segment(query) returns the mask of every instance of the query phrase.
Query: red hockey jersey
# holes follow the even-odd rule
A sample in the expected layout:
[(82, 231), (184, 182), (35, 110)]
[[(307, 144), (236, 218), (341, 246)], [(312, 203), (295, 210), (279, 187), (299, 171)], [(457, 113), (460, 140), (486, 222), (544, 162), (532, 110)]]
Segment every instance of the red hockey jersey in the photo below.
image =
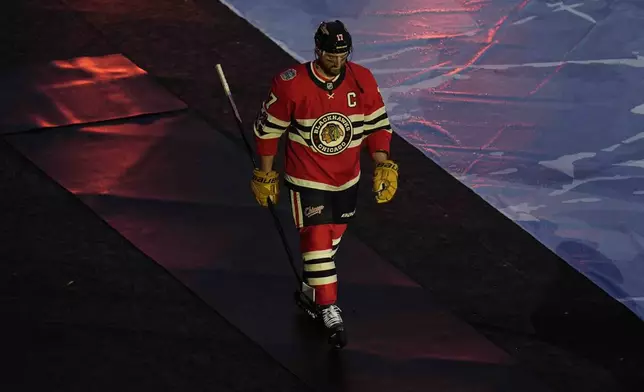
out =
[(264, 156), (277, 155), (279, 138), (287, 131), (284, 180), (299, 187), (333, 191), (341, 191), (357, 183), (360, 176), (360, 152), (363, 140), (371, 153), (380, 150), (390, 153), (391, 128), (384, 104), (375, 79), (368, 69), (353, 63), (334, 79), (327, 81), (318, 76), (311, 61), (288, 69), (273, 78), (269, 96), (263, 105), (253, 127), (258, 154)]

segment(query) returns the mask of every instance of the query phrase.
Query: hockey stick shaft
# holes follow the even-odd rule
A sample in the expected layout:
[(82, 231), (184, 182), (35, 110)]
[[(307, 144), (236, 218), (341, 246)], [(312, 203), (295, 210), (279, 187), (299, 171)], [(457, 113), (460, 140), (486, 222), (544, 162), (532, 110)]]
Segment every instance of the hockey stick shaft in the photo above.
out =
[[(216, 68), (222, 85), (234, 114), (241, 136), (246, 146), (250, 158), (254, 168), (258, 167), (251, 147), (244, 134), (243, 122), (233, 98), (230, 88), (222, 68), (221, 64), (216, 64)], [(268, 202), (268, 207), (280, 236), (291, 266), (296, 278), (298, 281), (298, 290), (301, 290), (300, 286), (303, 282), (295, 266), (294, 258), (292, 254), (283, 229), (273, 205), (269, 197)]]
[[(259, 167), (256, 161), (251, 147), (244, 134), (243, 127), (243, 123), (240, 115), (232, 95), (231, 90), (228, 83), (222, 68), (221, 64), (216, 64), (216, 69), (218, 73), (222, 86), (227, 97), (230, 105), (232, 109), (240, 132), (253, 166), (255, 168)], [(270, 198), (268, 201), (270, 206), (271, 203)]]

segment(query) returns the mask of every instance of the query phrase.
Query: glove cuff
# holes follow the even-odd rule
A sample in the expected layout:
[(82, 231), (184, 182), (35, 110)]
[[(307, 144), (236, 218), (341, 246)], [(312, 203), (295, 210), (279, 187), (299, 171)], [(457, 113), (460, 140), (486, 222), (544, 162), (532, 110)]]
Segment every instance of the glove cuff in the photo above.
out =
[(398, 169), (398, 165), (392, 160), (388, 160), (390, 159), (377, 163), (376, 166), (377, 168), (381, 168), (392, 169), (397, 171)]
[(269, 172), (264, 172), (256, 168), (253, 172), (253, 180), (262, 183), (268, 183), (268, 184), (277, 182), (279, 175), (276, 171), (273, 170)]

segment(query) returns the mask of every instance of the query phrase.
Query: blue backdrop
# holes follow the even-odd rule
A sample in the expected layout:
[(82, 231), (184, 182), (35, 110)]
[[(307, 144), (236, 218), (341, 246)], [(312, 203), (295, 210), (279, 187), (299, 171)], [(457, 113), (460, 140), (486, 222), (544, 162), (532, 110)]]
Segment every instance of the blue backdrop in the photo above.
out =
[(340, 18), (348, 27), (355, 41), (354, 61), (371, 68), (379, 82), (396, 132), (618, 300), (644, 319), (644, 27), (644, 7), (639, 0), (397, 0), (231, 0), (221, 1), (266, 34), (300, 62), (313, 58), (313, 33), (321, 20)]

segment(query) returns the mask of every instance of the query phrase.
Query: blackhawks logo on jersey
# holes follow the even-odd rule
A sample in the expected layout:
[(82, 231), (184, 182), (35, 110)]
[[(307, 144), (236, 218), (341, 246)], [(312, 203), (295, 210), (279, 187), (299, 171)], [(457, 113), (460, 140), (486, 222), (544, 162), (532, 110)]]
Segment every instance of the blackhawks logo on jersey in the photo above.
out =
[(349, 147), (353, 137), (353, 127), (349, 118), (341, 113), (327, 113), (316, 120), (311, 129), (311, 143), (314, 150), (324, 155), (335, 155), (341, 153)]

